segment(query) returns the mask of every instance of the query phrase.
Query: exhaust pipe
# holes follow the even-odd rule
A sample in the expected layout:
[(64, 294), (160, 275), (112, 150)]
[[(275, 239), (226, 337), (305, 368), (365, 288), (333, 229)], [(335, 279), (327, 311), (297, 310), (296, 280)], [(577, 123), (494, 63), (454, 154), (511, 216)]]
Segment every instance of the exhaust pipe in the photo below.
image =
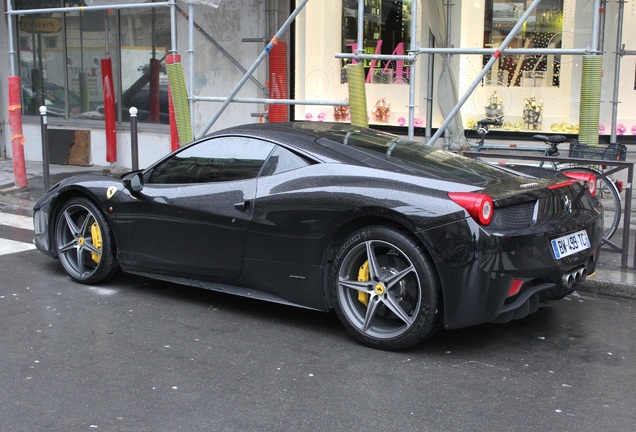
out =
[(587, 275), (587, 271), (585, 267), (582, 267), (578, 272), (580, 280), (579, 283), (584, 283), (586, 279)]
[(568, 289), (572, 289), (576, 285), (582, 283), (586, 280), (587, 275), (587, 271), (585, 267), (580, 267), (580, 268), (572, 270), (566, 273), (562, 277), (562, 285)]
[(567, 273), (562, 276), (562, 283), (566, 288), (571, 289), (574, 285), (574, 275), (570, 272)]

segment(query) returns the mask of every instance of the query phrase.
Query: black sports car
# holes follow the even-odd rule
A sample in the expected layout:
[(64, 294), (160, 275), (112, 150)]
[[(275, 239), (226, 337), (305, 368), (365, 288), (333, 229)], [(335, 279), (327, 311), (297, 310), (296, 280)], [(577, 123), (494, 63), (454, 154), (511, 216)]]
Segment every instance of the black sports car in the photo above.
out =
[(91, 285), (111, 278), (119, 270), (164, 280), (325, 311), (333, 309), (349, 332), (364, 344), (385, 349), (406, 349), (432, 336), (440, 327), (457, 328), (488, 322), (504, 322), (536, 312), (540, 301), (563, 297), (595, 269), (602, 238), (602, 207), (593, 195), (595, 179), (524, 166), (496, 166), (443, 151), (411, 140), (378, 131), (343, 124), (299, 123), (251, 124), (216, 132), (172, 153), (145, 170), (124, 174), (121, 179), (96, 175), (75, 176), (58, 183), (40, 199), (34, 207), (35, 244), (43, 253), (59, 259), (72, 280)]

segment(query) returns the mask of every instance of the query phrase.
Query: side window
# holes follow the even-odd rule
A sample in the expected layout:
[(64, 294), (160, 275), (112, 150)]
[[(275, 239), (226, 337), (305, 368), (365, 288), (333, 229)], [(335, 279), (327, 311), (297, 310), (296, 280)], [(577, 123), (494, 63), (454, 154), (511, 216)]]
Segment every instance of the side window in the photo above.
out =
[(211, 139), (197, 144), (177, 153), (157, 166), (152, 170), (148, 179), (148, 183), (169, 184), (203, 183), (233, 181), (255, 178), (274, 147), (274, 144), (254, 139), (242, 137), (221, 137)]
[(310, 163), (303, 158), (280, 146), (276, 146), (276, 147), (266, 162), (261, 173), (262, 176), (269, 176), (297, 169), (303, 167), (308, 166)]

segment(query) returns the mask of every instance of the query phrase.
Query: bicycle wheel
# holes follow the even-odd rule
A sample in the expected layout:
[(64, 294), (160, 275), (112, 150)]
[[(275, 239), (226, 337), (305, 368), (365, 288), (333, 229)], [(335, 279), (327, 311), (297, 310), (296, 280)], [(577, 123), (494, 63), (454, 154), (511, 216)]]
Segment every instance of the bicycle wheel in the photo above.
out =
[(558, 171), (570, 171), (592, 173), (597, 177), (597, 185), (596, 196), (603, 206), (604, 212), (604, 233), (603, 238), (608, 241), (615, 233), (620, 223), (622, 211), (622, 204), (620, 195), (617, 188), (612, 179), (605, 177), (601, 177), (602, 173), (594, 168), (578, 166), (576, 167), (561, 167)]

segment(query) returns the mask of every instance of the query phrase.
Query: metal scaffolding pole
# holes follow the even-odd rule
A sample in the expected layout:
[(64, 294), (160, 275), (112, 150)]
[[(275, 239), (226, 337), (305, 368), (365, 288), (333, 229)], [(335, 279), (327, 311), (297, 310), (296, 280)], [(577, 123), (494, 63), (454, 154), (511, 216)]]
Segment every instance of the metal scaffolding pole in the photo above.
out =
[[(254, 103), (259, 104), (302, 105), (331, 106), (348, 106), (348, 101), (309, 100), (287, 99), (257, 98), (233, 98), (232, 102), (237, 103)], [(196, 96), (195, 101), (212, 102), (225, 102), (228, 97), (212, 97)]]
[[(176, 0), (168, 0), (164, 2), (154, 3), (136, 3), (130, 4), (108, 5), (85, 6), (75, 7), (67, 7), (49, 8), (35, 9), (11, 10), (8, 7), (7, 14), (10, 15), (23, 15), (40, 14), (59, 13), (82, 12), (105, 10), (120, 10), (125, 9), (148, 8), (164, 7), (176, 4)], [(12, 1), (8, 0), (8, 4)]]
[[(416, 74), (416, 61), (410, 62), (409, 71), (409, 83), (408, 128), (408, 138), (413, 139), (414, 135), (415, 103), (415, 80), (414, 78)], [(411, 22), (412, 20), (411, 28), (410, 49), (413, 49), (417, 43), (417, 39), (416, 34), (417, 32), (418, 0), (412, 1), (411, 8)]]
[[(15, 57), (16, 55), (14, 38), (13, 21), (10, 17), (7, 21), (8, 32), (9, 42), (9, 52), (10, 72), (12, 76), (16, 76), (16, 66)], [(12, 0), (7, 0), (7, 14), (12, 16), (13, 12), (12, 7)]]
[(335, 53), (335, 58), (349, 59), (360, 60), (385, 60), (389, 61), (394, 60), (399, 60), (406, 61), (410, 62), (416, 60), (416, 54), (401, 55), (371, 54), (345, 53)]
[(170, 9), (171, 25), (171, 44), (170, 53), (174, 55), (177, 53), (177, 48), (176, 25), (176, 1), (173, 0), (168, 2), (168, 5)]
[(359, 0), (358, 5), (357, 38), (357, 47), (356, 54), (360, 54), (364, 53), (364, 0)]
[(431, 53), (456, 55), (457, 54), (480, 55), (495, 55), (498, 51), (503, 55), (582, 55), (589, 54), (593, 51), (589, 48), (579, 49), (547, 48), (500, 48), (421, 48), (417, 50), (417, 54)]
[(189, 64), (189, 94), (188, 101), (189, 99), (190, 121), (192, 138), (196, 140), (196, 136), (194, 124), (194, 70), (195, 68), (194, 63), (195, 59), (194, 52), (194, 3), (190, 3), (189, 6), (188, 29), (188, 42)]
[(611, 103), (612, 107), (611, 124), (611, 130), (610, 143), (613, 144), (617, 142), (617, 134), (616, 127), (617, 129), (618, 106), (621, 61), (624, 51), (624, 47), (622, 41), (624, 10), (625, 1), (619, 0), (618, 3), (618, 16), (616, 42), (615, 61), (614, 74), (613, 97)]
[[(446, 48), (451, 48), (451, 10), (452, 4), (451, 0), (446, 0)], [(449, 141), (450, 135), (447, 127), (444, 130), (444, 142), (443, 147), (446, 151), (450, 149), (450, 139)], [(450, 61), (451, 55), (446, 52), (445, 57), (446, 66), (444, 67), (450, 68)], [(459, 111), (452, 116), (457, 114)]]
[[(429, 53), (428, 56), (427, 87), (426, 104), (426, 116), (425, 137), (426, 141), (430, 140), (431, 136), (431, 128), (433, 108), (433, 101), (434, 85), (433, 81), (434, 69), (434, 53)], [(434, 48), (435, 40), (433, 33), (429, 28), (429, 47)]]
[(594, 0), (593, 9), (592, 35), (591, 47), (593, 51), (598, 52), (599, 48), (599, 44), (600, 38), (599, 33), (601, 6), (601, 0)]
[(599, 27), (599, 42), (598, 50), (603, 53), (604, 50), (604, 45), (606, 22), (607, 0), (601, 0), (601, 9)]

